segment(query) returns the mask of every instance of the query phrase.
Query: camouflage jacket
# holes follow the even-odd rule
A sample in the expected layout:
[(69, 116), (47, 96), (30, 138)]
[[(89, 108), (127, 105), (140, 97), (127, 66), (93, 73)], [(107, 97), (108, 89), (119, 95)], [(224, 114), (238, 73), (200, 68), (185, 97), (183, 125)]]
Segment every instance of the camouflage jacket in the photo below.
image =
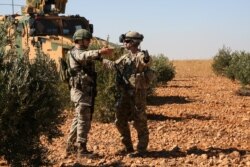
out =
[[(98, 52), (98, 50), (85, 50), (73, 48), (74, 49), (70, 50), (68, 54), (72, 54), (72, 56), (70, 56), (70, 67), (74, 69), (79, 69), (80, 66), (86, 66), (86, 68), (90, 68), (90, 70), (96, 70), (92, 67), (94, 67), (94, 60), (96, 60), (100, 58), (100, 56)], [(92, 66), (87, 66), (90, 64), (92, 64)], [(74, 57), (74, 58), (72, 57), (73, 55)]]
[[(103, 59), (103, 63), (105, 68), (117, 70), (122, 76), (124, 78), (119, 77), (119, 75), (116, 76), (118, 76), (116, 80), (117, 84), (121, 86), (121, 80), (127, 80), (127, 81), (131, 88), (140, 89), (146, 89), (149, 87), (149, 83), (145, 74), (151, 65), (152, 64), (152, 60), (150, 56), (145, 54), (149, 54), (148, 53), (144, 51), (140, 51), (134, 54), (130, 51), (128, 52), (130, 53), (125, 54), (115, 61), (111, 61), (106, 59)], [(145, 60), (144, 60), (146, 56), (150, 59), (146, 63)]]
[[(80, 79), (82, 80), (78, 82), (85, 82), (85, 84), (94, 84), (96, 78), (95, 65), (95, 60), (96, 60), (100, 59), (100, 55), (98, 52), (98, 50), (83, 50), (74, 48), (68, 52), (69, 56), (69, 61), (70, 67), (75, 75), (72, 75), (71, 79), (70, 78), (71, 82), (77, 82), (73, 80), (72, 79)], [(72, 84), (73, 87), (74, 85), (74, 83), (70, 83)]]

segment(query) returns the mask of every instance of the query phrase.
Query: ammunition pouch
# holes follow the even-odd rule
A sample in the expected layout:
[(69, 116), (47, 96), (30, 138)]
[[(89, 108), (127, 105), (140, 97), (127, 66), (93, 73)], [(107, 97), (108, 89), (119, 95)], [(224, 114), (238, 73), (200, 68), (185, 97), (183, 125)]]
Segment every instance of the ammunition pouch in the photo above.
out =
[(149, 83), (146, 81), (145, 76), (143, 71), (142, 73), (140, 73), (132, 74), (130, 78), (129, 79), (130, 82), (133, 88), (138, 89), (148, 89), (149, 87)]
[(76, 76), (72, 76), (69, 83), (70, 83), (71, 88), (74, 88), (80, 90), (82, 93), (82, 98), (84, 102), (85, 103), (93, 107), (94, 105), (94, 100), (97, 94), (96, 87), (96, 85), (93, 80), (89, 75), (85, 74), (78, 73)]
[(81, 90), (87, 89), (85, 88), (87, 87), (96, 87), (96, 84), (92, 77), (91, 77), (88, 75), (81, 72), (82, 73), (77, 73), (73, 75), (71, 75), (70, 85), (75, 88)]

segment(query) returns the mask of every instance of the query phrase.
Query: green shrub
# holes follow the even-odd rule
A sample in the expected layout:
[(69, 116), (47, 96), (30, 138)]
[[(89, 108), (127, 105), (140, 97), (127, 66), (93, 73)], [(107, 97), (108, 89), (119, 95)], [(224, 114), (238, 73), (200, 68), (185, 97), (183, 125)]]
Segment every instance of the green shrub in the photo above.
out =
[[(15, 34), (8, 39), (7, 32), (2, 29), (7, 23), (0, 26), (2, 30), (0, 33), (0, 48), (1, 52), (0, 65), (0, 99), (0, 148), (0, 156), (3, 156), (11, 166), (46, 166), (49, 162), (46, 156), (47, 156), (46, 148), (41, 144), (41, 137), (49, 142), (51, 142), (53, 138), (60, 136), (60, 132), (59, 127), (63, 120), (60, 109), (61, 105), (57, 83), (59, 82), (59, 78), (55, 62), (41, 52), (37, 52), (37, 56), (31, 63), (29, 60), (27, 55), (17, 55), (13, 39)], [(10, 44), (10, 50), (6, 51), (5, 47)]]
[(218, 52), (213, 59), (212, 68), (214, 72), (218, 75), (225, 76), (227, 75), (227, 68), (229, 67), (231, 59), (232, 59), (231, 50), (230, 48), (223, 47), (221, 50), (220, 48)]
[(240, 58), (240, 53), (236, 51), (234, 52), (232, 52), (231, 55), (231, 59), (229, 65), (225, 68), (225, 72), (224, 76), (232, 80), (235, 80), (236, 79), (235, 72), (239, 70), (238, 62)]
[[(117, 96), (117, 92), (115, 82), (116, 71), (104, 70), (103, 67), (102, 63), (97, 63), (97, 65), (96, 69), (98, 74), (97, 83), (97, 89), (98, 91), (96, 99), (96, 103), (95, 107), (96, 107), (93, 118), (97, 121), (101, 122), (105, 122), (105, 123), (114, 121), (115, 115), (115, 104)], [(119, 48), (114, 49), (114, 53), (111, 57), (107, 58), (111, 60), (116, 60), (122, 53)]]
[(175, 71), (175, 67), (174, 67), (172, 62), (170, 62), (168, 58), (162, 54), (161, 55), (153, 57), (153, 62), (152, 69), (154, 69), (157, 75), (157, 79), (156, 83), (167, 83), (167, 82), (172, 80), (175, 76), (176, 72)]
[(243, 86), (248, 85), (250, 84), (250, 53), (245, 53), (247, 52), (241, 51), (239, 56), (238, 56), (233, 59), (232, 59), (231, 63), (229, 67), (234, 74), (235, 79), (239, 81)]
[(232, 80), (238, 80), (241, 84), (243, 87), (249, 85), (250, 83), (250, 53), (246, 53), (245, 51), (237, 51), (231, 52), (231, 50), (224, 47), (224, 48), (219, 50), (219, 53), (214, 57), (212, 66), (215, 73), (226, 77)]
[(115, 115), (115, 111), (116, 91), (116, 87), (114, 83), (114, 76), (115, 76), (114, 72), (101, 72), (101, 74), (99, 70), (98, 76), (97, 87), (98, 93), (96, 98), (95, 111), (93, 115), (94, 120), (99, 121), (97, 122), (102, 122), (106, 123), (114, 121)]

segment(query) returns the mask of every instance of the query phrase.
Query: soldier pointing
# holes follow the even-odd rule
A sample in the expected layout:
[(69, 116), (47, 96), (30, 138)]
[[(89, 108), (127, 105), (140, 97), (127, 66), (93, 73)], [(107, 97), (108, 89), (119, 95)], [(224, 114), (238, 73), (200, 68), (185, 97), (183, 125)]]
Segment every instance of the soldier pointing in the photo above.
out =
[(74, 144), (76, 143), (79, 156), (91, 155), (93, 153), (89, 151), (87, 149), (88, 134), (91, 127), (91, 121), (92, 115), (94, 108), (94, 104), (96, 93), (96, 79), (97, 75), (95, 69), (95, 61), (101, 61), (103, 56), (110, 55), (112, 54), (112, 49), (105, 47), (98, 50), (88, 50), (89, 45), (92, 37), (92, 34), (88, 31), (84, 29), (78, 29), (74, 34), (73, 39), (76, 46), (68, 52), (69, 56), (70, 72), (71, 75), (69, 80), (71, 101), (74, 102), (75, 108), (75, 114), (70, 130), (67, 142), (67, 146), (66, 151), (67, 155), (71, 153), (74, 148)]

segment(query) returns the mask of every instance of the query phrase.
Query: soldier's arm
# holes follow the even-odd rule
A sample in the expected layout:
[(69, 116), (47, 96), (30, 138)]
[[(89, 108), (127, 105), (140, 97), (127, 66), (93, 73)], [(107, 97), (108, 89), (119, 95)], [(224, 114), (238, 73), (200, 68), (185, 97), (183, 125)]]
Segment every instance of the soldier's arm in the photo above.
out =
[(100, 55), (99, 50), (91, 50), (87, 51), (84, 51), (78, 54), (75, 54), (75, 59), (79, 61), (90, 60), (97, 60), (101, 58), (101, 53)]
[(123, 63), (123, 59), (124, 59), (126, 55), (123, 56), (118, 59), (114, 61), (109, 60), (107, 59), (103, 59), (102, 61), (104, 68), (111, 70), (117, 70), (115, 66)]
[(76, 53), (75, 58), (80, 61), (89, 60), (102, 60), (103, 57), (111, 55), (113, 50), (109, 48), (102, 48), (98, 50), (93, 50), (85, 51), (79, 54), (77, 54)]

